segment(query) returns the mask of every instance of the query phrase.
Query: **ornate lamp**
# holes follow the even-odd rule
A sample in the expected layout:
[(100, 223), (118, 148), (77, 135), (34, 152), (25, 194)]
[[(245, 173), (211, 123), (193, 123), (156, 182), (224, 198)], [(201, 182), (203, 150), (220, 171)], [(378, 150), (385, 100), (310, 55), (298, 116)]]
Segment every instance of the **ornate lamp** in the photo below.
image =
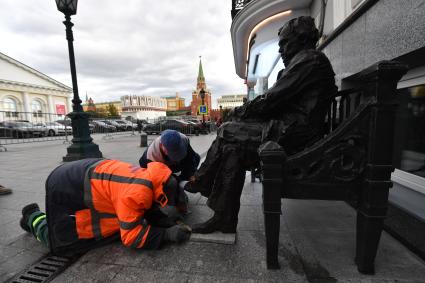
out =
[(78, 0), (56, 0), (57, 9), (66, 15), (72, 16), (70, 15), (75, 15), (77, 10), (77, 6)]
[(79, 98), (77, 81), (74, 52), (73, 43), (73, 35), (72, 28), (73, 24), (70, 19), (71, 15), (76, 15), (78, 0), (56, 0), (57, 9), (65, 14), (65, 21), (63, 22), (66, 27), (66, 36), (68, 43), (70, 66), (72, 79), (73, 91), (74, 96), (72, 101), (73, 105), (73, 111), (67, 115), (71, 118), (73, 134), (72, 144), (67, 149), (67, 155), (63, 157), (63, 162), (72, 161), (87, 158), (101, 158), (102, 154), (99, 149), (98, 145), (92, 142), (93, 140), (90, 135), (88, 120), (88, 114), (83, 111), (80, 98)]
[[(201, 98), (202, 104), (203, 106), (204, 104), (205, 92), (206, 91), (202, 88), (199, 93)], [(205, 114), (202, 114), (202, 122), (204, 126), (205, 123)]]

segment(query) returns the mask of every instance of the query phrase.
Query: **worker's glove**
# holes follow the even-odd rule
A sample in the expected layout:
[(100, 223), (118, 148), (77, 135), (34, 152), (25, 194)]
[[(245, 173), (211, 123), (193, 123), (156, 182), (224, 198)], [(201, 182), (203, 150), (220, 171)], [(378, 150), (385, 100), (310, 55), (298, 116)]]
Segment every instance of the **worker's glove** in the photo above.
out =
[(186, 241), (190, 238), (191, 233), (191, 229), (186, 225), (182, 224), (178, 225), (175, 225), (165, 230), (164, 240), (167, 241), (171, 242), (180, 243)]

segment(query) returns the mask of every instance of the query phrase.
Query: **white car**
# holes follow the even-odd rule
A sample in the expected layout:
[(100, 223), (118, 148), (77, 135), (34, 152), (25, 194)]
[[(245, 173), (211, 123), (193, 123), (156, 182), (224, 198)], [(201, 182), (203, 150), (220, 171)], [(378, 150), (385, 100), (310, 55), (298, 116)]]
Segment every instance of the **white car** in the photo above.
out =
[(48, 136), (64, 135), (67, 134), (69, 135), (72, 134), (72, 127), (68, 126), (66, 126), (57, 122), (43, 122), (33, 125), (36, 127), (44, 128)]

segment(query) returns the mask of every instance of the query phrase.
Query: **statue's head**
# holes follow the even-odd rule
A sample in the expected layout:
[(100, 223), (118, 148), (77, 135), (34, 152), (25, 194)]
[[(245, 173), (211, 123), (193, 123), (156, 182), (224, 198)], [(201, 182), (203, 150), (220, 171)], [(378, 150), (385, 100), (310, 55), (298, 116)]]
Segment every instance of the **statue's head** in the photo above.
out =
[(289, 20), (284, 26), (279, 29), (279, 53), (281, 53), (281, 56), (285, 65), (288, 65), (290, 61), (299, 51), (307, 49), (315, 49), (317, 42), (319, 38), (319, 34), (318, 30), (315, 25), (313, 18), (308, 16), (302, 16)]

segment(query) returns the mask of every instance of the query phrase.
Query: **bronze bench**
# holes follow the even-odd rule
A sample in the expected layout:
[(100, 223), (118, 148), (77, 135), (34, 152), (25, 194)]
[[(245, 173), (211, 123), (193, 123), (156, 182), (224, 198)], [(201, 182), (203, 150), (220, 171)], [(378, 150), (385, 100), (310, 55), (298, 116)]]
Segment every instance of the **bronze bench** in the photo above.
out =
[(353, 204), (357, 211), (356, 240), (356, 251), (355, 262), (361, 273), (374, 274), (374, 261), (387, 209), (389, 189), (392, 185), (390, 178), (393, 170), (392, 160), (396, 104), (395, 100), (397, 83), (407, 70), (405, 65), (391, 61), (381, 61), (366, 69), (345, 79), (343, 83), (347, 88), (339, 92), (331, 101), (326, 121), (328, 132), (322, 139), (297, 154), (286, 156), (285, 152), (277, 143), (267, 142), (259, 147), (261, 177), (263, 188), (263, 208), (264, 212), (267, 256), (267, 266), (270, 270), (279, 268), (278, 253), (281, 207), (281, 198), (329, 200), (344, 200)]

